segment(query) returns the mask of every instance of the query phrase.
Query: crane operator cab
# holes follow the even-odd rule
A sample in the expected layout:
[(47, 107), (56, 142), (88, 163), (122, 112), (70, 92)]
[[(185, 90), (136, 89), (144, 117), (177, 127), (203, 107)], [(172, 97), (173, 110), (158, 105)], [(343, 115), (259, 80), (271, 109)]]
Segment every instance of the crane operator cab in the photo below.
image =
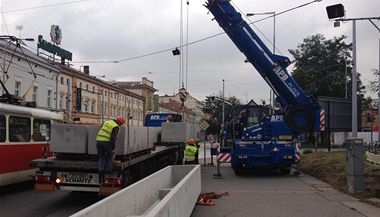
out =
[(271, 114), (270, 106), (266, 105), (258, 105), (252, 101), (246, 105), (237, 105), (232, 108), (227, 116), (223, 131), (223, 138), (227, 146), (232, 146), (235, 140), (246, 141), (270, 141), (274, 140), (278, 141), (282, 140), (286, 140), (290, 141), (296, 138), (297, 134), (289, 125), (286, 116), (287, 112), (278, 112), (275, 114)]
[(252, 139), (249, 135), (248, 137), (250, 131), (260, 128), (261, 124), (265, 118), (269, 115), (270, 111), (270, 107), (265, 105), (258, 105), (252, 101), (248, 105), (237, 105), (232, 108), (229, 113), (226, 120), (226, 124), (223, 132), (223, 136), (226, 142), (226, 144), (230, 143), (234, 140), (239, 139)]

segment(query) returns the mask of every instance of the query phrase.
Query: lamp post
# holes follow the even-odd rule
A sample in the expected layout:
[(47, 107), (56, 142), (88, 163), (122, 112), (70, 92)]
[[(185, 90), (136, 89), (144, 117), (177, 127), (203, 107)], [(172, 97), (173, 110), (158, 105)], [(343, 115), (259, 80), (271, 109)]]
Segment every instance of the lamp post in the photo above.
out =
[[(273, 48), (272, 53), (275, 54), (276, 46), (276, 12), (274, 11), (270, 11), (272, 12), (255, 13), (247, 13), (246, 15), (247, 17), (251, 16), (260, 15), (271, 15), (273, 18), (273, 40), (272, 45), (273, 43)], [(270, 94), (271, 95), (270, 98), (271, 98), (270, 103), (274, 111), (275, 98), (275, 94), (274, 91), (271, 91)]]
[(379, 66), (378, 70), (379, 76), (378, 91), (378, 142), (380, 142), (380, 30), (379, 32)]
[[(347, 152), (347, 177), (348, 189), (350, 193), (364, 191), (365, 187), (364, 180), (364, 170), (363, 147), (363, 140), (357, 138), (357, 79), (356, 75), (357, 71), (356, 50), (356, 21), (367, 20), (371, 22), (380, 32), (380, 28), (371, 21), (375, 19), (380, 20), (380, 17), (367, 17), (365, 18), (349, 18), (351, 19), (344, 18), (336, 19), (335, 23), (342, 21), (352, 21), (353, 25), (353, 43), (352, 47), (353, 51), (352, 85), (352, 138), (346, 140), (349, 148)], [(337, 16), (342, 18), (344, 14), (343, 12), (342, 16)], [(339, 24), (337, 25), (334, 26), (339, 26)]]
[(356, 50), (356, 20), (353, 20), (353, 43), (352, 47), (353, 53), (353, 60), (352, 79), (352, 138), (357, 138), (357, 73), (356, 75), (357, 71)]
[[(223, 137), (224, 133), (224, 124), (225, 108), (224, 104), (225, 98), (225, 87), (224, 83), (225, 81), (226, 80), (222, 79), (222, 96), (223, 100), (222, 107), (222, 137)], [(222, 138), (221, 145), (221, 147), (224, 147), (224, 139)]]

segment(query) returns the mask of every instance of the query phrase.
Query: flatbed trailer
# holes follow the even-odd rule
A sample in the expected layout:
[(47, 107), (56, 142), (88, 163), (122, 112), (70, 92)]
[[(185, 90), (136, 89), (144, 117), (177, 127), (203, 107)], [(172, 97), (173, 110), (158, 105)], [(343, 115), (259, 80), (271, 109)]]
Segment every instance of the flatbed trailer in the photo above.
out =
[(99, 192), (102, 195), (109, 195), (153, 173), (166, 166), (178, 163), (179, 148), (175, 146), (167, 147), (161, 146), (157, 146), (154, 151), (139, 155), (124, 157), (126, 156), (117, 156), (113, 166), (112, 173), (106, 175), (104, 180), (99, 180), (98, 167), (98, 162), (96, 157), (83, 160), (79, 159), (61, 159), (56, 157), (52, 157), (44, 159), (35, 159), (30, 162), (30, 166), (39, 169), (36, 173), (35, 180), (35, 190), (40, 191), (55, 191), (59, 190)]

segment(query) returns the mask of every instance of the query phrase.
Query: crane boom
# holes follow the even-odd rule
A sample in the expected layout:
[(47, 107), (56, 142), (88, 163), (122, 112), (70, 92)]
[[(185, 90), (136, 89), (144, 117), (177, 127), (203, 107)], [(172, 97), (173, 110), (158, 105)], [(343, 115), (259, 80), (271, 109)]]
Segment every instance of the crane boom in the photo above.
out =
[(282, 56), (273, 54), (252, 29), (247, 22), (243, 20), (241, 14), (236, 11), (235, 8), (231, 5), (229, 0), (208, 0), (205, 5), (214, 16), (215, 19), (242, 53), (246, 56), (248, 61), (252, 64), (276, 94), (278, 102), (285, 108), (289, 107), (299, 107), (314, 108), (318, 106), (314, 97), (306, 96), (302, 89), (289, 74), (286, 69), (291, 64), (289, 58)]

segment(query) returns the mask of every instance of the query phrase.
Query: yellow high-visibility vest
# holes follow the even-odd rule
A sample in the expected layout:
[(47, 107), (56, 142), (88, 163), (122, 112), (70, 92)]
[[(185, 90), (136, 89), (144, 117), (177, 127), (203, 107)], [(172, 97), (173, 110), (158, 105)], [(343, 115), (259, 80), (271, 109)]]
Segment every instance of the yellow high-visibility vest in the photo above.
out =
[(185, 148), (184, 153), (184, 157), (185, 161), (194, 161), (195, 159), (195, 155), (197, 151), (197, 147), (196, 147), (192, 145), (186, 145)]
[(118, 127), (118, 124), (113, 120), (107, 120), (103, 125), (101, 129), (100, 129), (96, 138), (97, 141), (104, 141), (109, 142), (111, 139), (111, 135), (113, 128)]

